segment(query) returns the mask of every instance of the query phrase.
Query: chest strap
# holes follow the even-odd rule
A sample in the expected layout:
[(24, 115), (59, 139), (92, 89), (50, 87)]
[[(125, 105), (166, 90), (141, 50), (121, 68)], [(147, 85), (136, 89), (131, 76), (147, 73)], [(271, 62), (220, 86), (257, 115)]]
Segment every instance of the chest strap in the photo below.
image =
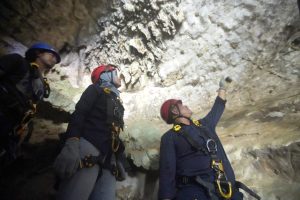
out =
[[(202, 137), (203, 137), (206, 142), (206, 145), (201, 145), (187, 132), (183, 130), (181, 130), (181, 126), (176, 124), (173, 128), (173, 130), (182, 134), (194, 149), (198, 150), (203, 152), (211, 157), (211, 168), (214, 170), (215, 174), (215, 184), (208, 182), (204, 181), (199, 177), (201, 176), (196, 176), (196, 177), (195, 181), (201, 185), (205, 188), (206, 188), (212, 200), (214, 195), (212, 197), (212, 191), (211, 187), (216, 188), (216, 190), (219, 195), (220, 196), (225, 199), (230, 199), (232, 196), (232, 185), (230, 181), (228, 181), (224, 168), (223, 164), (221, 159), (218, 158), (217, 153), (217, 146), (216, 139), (213, 139), (210, 135), (207, 129), (201, 125), (200, 121), (196, 120), (192, 120), (192, 121), (196, 127), (197, 126), (199, 130), (198, 134)], [(202, 134), (200, 134), (200, 130)]]
[[(180, 177), (182, 184), (186, 184), (194, 182), (204, 187), (207, 191), (211, 199), (212, 200), (216, 200), (220, 199), (216, 195), (215, 190), (223, 199), (230, 199), (233, 195), (233, 187), (237, 189), (241, 189), (248, 193), (255, 198), (259, 200), (262, 198), (254, 192), (244, 184), (238, 181), (235, 181), (235, 186), (233, 186), (231, 182), (227, 180), (222, 160), (217, 158), (217, 148), (216, 139), (210, 137), (208, 130), (202, 126), (203, 134), (206, 141), (206, 146), (201, 145), (190, 136), (186, 131), (182, 131), (180, 125), (174, 125), (173, 129), (175, 132), (179, 132), (185, 137), (192, 147), (199, 151), (205, 152), (206, 154), (210, 156), (212, 160), (211, 167), (214, 169), (216, 178), (215, 180), (215, 184), (205, 181), (199, 176), (189, 177), (184, 176)], [(193, 120), (194, 125), (196, 125), (200, 130), (201, 125), (200, 121)]]
[[(206, 145), (200, 145), (194, 138), (193, 139), (189, 133), (183, 130), (182, 130), (181, 126), (177, 124), (173, 126), (173, 131), (182, 135), (189, 143), (194, 149), (202, 152), (206, 154), (206, 155), (210, 155), (210, 156), (215, 159), (218, 157), (216, 156), (217, 150), (217, 140), (213, 137), (211, 135), (205, 126), (202, 126), (201, 122), (197, 120), (192, 120), (193, 123), (198, 129), (199, 130), (198, 135), (204, 139), (206, 143)], [(200, 132), (202, 133), (204, 134), (200, 134)]]
[(202, 152), (207, 155), (209, 154), (209, 153), (206, 147), (202, 145), (201, 145), (197, 142), (185, 131), (181, 131), (181, 133), (184, 137), (195, 150)]

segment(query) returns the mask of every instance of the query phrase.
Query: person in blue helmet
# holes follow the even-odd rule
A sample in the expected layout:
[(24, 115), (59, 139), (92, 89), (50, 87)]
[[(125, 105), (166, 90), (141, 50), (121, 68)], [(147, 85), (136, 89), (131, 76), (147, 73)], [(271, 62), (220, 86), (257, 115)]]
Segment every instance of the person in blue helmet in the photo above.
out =
[(160, 150), (159, 173), (159, 199), (168, 200), (174, 199), (179, 200), (223, 200), (227, 199), (234, 200), (239, 200), (243, 199), (243, 195), (237, 188), (242, 188), (257, 199), (261, 198), (258, 196), (242, 183), (235, 180), (235, 174), (216, 132), (216, 127), (222, 115), (225, 108), (226, 98), (226, 89), (231, 81), (231, 78), (225, 79), (221, 79), (217, 97), (211, 110), (204, 118), (195, 120), (191, 118), (193, 113), (188, 106), (184, 105), (182, 101), (178, 99), (168, 99), (162, 104), (160, 112), (163, 120), (168, 124), (173, 124), (173, 128), (166, 132), (161, 138)]
[(121, 85), (121, 75), (118, 75), (118, 67), (109, 64), (99, 66), (94, 69), (91, 75), (92, 82), (83, 93), (80, 99), (76, 105), (75, 110), (72, 114), (65, 136), (65, 142), (64, 146), (54, 162), (54, 169), (61, 181), (57, 193), (57, 200), (114, 200), (116, 197), (116, 181), (121, 181), (125, 179), (125, 174), (123, 166), (125, 159), (124, 151), (125, 147), (119, 135), (124, 126), (124, 109), (120, 97), (120, 93), (118, 89)]
[(16, 156), (15, 152), (18, 144), (22, 138), (26, 126), (33, 116), (35, 112), (35, 105), (41, 100), (48, 97), (50, 93), (50, 87), (43, 75), (46, 71), (50, 69), (61, 60), (60, 56), (54, 48), (48, 44), (43, 42), (39, 42), (32, 45), (25, 53), (25, 57), (18, 54), (8, 54), (0, 57), (0, 152), (1, 158), (5, 155), (7, 160), (14, 160)]

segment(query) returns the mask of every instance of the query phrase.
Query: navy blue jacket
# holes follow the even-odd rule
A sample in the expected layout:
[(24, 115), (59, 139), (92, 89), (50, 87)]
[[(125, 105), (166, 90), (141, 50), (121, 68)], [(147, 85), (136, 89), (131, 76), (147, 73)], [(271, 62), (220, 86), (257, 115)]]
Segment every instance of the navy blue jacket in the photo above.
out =
[(44, 97), (44, 81), (42, 76), (37, 67), (33, 66), (24, 58), (18, 54), (8, 54), (0, 57), (0, 111), (2, 118), (1, 126), (7, 121), (9, 121), (15, 125), (22, 119), (25, 112), (32, 108), (30, 102), (36, 103)]
[(12, 92), (12, 90), (18, 90), (21, 94), (23, 99), (30, 100), (36, 103), (38, 101), (43, 99), (44, 95), (44, 82), (43, 77), (36, 66), (32, 66), (30, 62), (18, 54), (8, 54), (0, 57), (0, 86), (5, 87), (8, 92)]
[[(214, 172), (211, 166), (211, 159), (210, 155), (205, 155), (203, 152), (195, 151), (182, 134), (171, 129), (162, 136), (160, 148), (160, 166), (159, 189), (159, 198), (162, 199), (166, 198), (171, 199), (175, 198), (178, 184), (175, 178), (182, 176), (193, 176), (200, 175), (204, 180), (213, 182), (214, 178)], [(235, 180), (235, 175), (220, 141), (215, 130), (217, 124), (224, 110), (226, 101), (223, 100), (219, 97), (217, 97), (211, 110), (204, 119), (200, 119), (202, 126), (206, 126), (205, 127), (217, 143), (217, 156), (222, 159), (227, 177), (233, 184)], [(199, 128), (191, 122), (191, 125), (183, 125), (181, 130), (186, 132), (201, 145), (205, 145), (204, 138), (199, 136)]]
[[(66, 134), (67, 138), (72, 137), (83, 137), (91, 143), (104, 155), (110, 156), (112, 152), (111, 143), (112, 145), (111, 128), (110, 130), (111, 124), (107, 124), (107, 98), (117, 98), (117, 96), (113, 93), (108, 94), (104, 92), (103, 88), (96, 84), (92, 84), (84, 91), (80, 99), (76, 105), (75, 110), (72, 114), (71, 119), (68, 126)], [(124, 146), (121, 142), (120, 152), (124, 151)]]
[(30, 64), (28, 61), (18, 54), (10, 54), (0, 57), (0, 80), (2, 80), (8, 78), (12, 83), (16, 84), (24, 77), (26, 73), (28, 73), (30, 68)]

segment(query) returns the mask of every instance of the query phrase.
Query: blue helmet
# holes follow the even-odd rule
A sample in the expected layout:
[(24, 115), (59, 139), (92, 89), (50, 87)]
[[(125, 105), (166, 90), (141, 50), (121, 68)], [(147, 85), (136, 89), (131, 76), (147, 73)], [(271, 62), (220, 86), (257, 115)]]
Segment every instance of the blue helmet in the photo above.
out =
[(58, 53), (52, 46), (46, 43), (42, 42), (39, 42), (34, 44), (26, 51), (25, 56), (26, 57), (30, 57), (34, 51), (35, 50), (43, 50), (53, 53), (55, 56), (58, 64), (61, 60), (60, 55)]

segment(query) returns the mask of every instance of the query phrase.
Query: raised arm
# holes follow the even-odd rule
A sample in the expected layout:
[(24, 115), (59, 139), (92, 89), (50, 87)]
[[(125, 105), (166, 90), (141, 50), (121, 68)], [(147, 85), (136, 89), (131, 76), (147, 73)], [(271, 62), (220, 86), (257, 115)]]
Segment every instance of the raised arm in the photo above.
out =
[(222, 100), (226, 100), (226, 90), (222, 89), (219, 89), (218, 92), (218, 98), (219, 96)]
[(221, 117), (224, 111), (226, 102), (226, 90), (231, 82), (232, 81), (228, 76), (226, 79), (222, 78), (219, 83), (218, 95), (211, 110), (210, 111), (201, 121), (202, 121), (213, 130), (215, 130), (215, 128)]
[(221, 78), (219, 84), (218, 95), (221, 99), (226, 100), (226, 91), (229, 85), (232, 81), (233, 80), (229, 77), (225, 77), (227, 78)]

